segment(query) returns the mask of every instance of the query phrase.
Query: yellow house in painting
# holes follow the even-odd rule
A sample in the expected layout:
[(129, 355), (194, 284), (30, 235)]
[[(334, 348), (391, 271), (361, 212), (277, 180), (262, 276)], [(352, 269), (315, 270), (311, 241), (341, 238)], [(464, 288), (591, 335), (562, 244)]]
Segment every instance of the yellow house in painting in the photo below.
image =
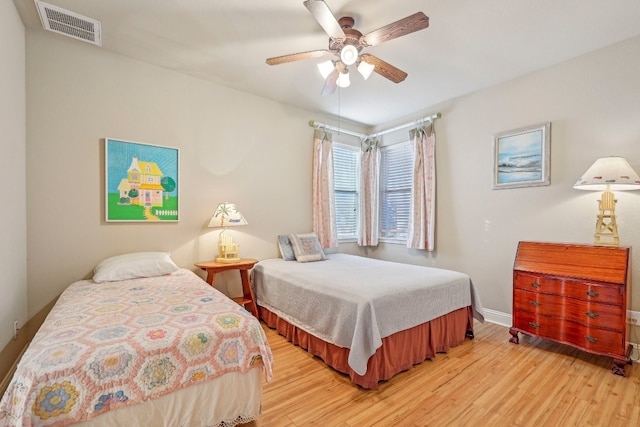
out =
[[(163, 189), (161, 182), (163, 175), (161, 170), (155, 162), (150, 162), (138, 161), (137, 157), (133, 155), (131, 164), (127, 171), (127, 178), (122, 180), (118, 187), (120, 194), (120, 200), (127, 204), (159, 207), (163, 206)], [(132, 189), (137, 191), (133, 193), (136, 197), (132, 197)]]

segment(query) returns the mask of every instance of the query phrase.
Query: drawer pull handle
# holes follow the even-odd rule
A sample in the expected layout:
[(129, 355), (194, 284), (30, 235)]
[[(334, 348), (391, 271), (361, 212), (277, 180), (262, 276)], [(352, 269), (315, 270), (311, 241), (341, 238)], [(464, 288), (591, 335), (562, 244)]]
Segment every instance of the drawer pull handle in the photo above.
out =
[(529, 324), (531, 327), (536, 328), (536, 329), (540, 327), (540, 324), (539, 324), (535, 322), (529, 322)]
[(585, 339), (591, 343), (595, 343), (599, 340), (597, 338), (590, 336), (585, 336)]
[(535, 307), (539, 307), (541, 304), (540, 302), (531, 300), (530, 302), (530, 306), (531, 305)]
[(535, 282), (530, 282), (530, 286), (537, 288), (539, 288), (541, 285), (539, 283)]
[(587, 314), (586, 315), (591, 318), (595, 319), (599, 317), (599, 315), (598, 313), (594, 313), (594, 312), (589, 311), (585, 313)]
[(596, 291), (588, 290), (590, 291), (586, 291), (586, 294), (589, 296), (594, 297), (598, 297), (599, 295), (600, 294)]

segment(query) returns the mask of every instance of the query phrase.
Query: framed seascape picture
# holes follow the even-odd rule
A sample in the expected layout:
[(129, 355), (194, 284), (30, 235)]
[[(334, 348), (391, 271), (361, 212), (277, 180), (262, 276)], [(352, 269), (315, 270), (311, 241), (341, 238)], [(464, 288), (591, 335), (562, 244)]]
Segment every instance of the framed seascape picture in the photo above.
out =
[(107, 138), (105, 138), (105, 215), (106, 221), (126, 221), (155, 223), (162, 222), (174, 222), (179, 220), (179, 149)]
[(513, 188), (537, 186), (545, 186), (550, 184), (550, 122), (536, 125), (499, 133), (494, 135), (493, 150), (493, 189)]

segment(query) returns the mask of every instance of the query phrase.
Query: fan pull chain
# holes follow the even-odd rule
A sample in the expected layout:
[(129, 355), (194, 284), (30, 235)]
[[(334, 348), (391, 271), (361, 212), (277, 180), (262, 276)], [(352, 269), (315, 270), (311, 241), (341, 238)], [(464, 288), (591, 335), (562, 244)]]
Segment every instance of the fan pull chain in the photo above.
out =
[[(338, 129), (340, 130), (341, 128), (341, 89), (342, 88), (338, 87)], [(339, 132), (340, 135), (340, 131)]]

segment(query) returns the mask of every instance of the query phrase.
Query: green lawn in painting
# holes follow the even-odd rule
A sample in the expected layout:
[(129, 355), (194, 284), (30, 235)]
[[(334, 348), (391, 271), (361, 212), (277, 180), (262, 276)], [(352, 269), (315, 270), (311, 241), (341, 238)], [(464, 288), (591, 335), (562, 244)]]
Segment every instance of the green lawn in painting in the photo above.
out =
[(107, 221), (146, 221), (150, 222), (167, 221), (178, 221), (178, 201), (177, 197), (169, 197), (169, 199), (163, 198), (163, 207), (152, 207), (151, 210), (152, 217), (148, 218), (145, 214), (145, 207), (137, 205), (127, 205), (119, 204), (119, 194), (115, 193), (108, 193), (108, 216)]

